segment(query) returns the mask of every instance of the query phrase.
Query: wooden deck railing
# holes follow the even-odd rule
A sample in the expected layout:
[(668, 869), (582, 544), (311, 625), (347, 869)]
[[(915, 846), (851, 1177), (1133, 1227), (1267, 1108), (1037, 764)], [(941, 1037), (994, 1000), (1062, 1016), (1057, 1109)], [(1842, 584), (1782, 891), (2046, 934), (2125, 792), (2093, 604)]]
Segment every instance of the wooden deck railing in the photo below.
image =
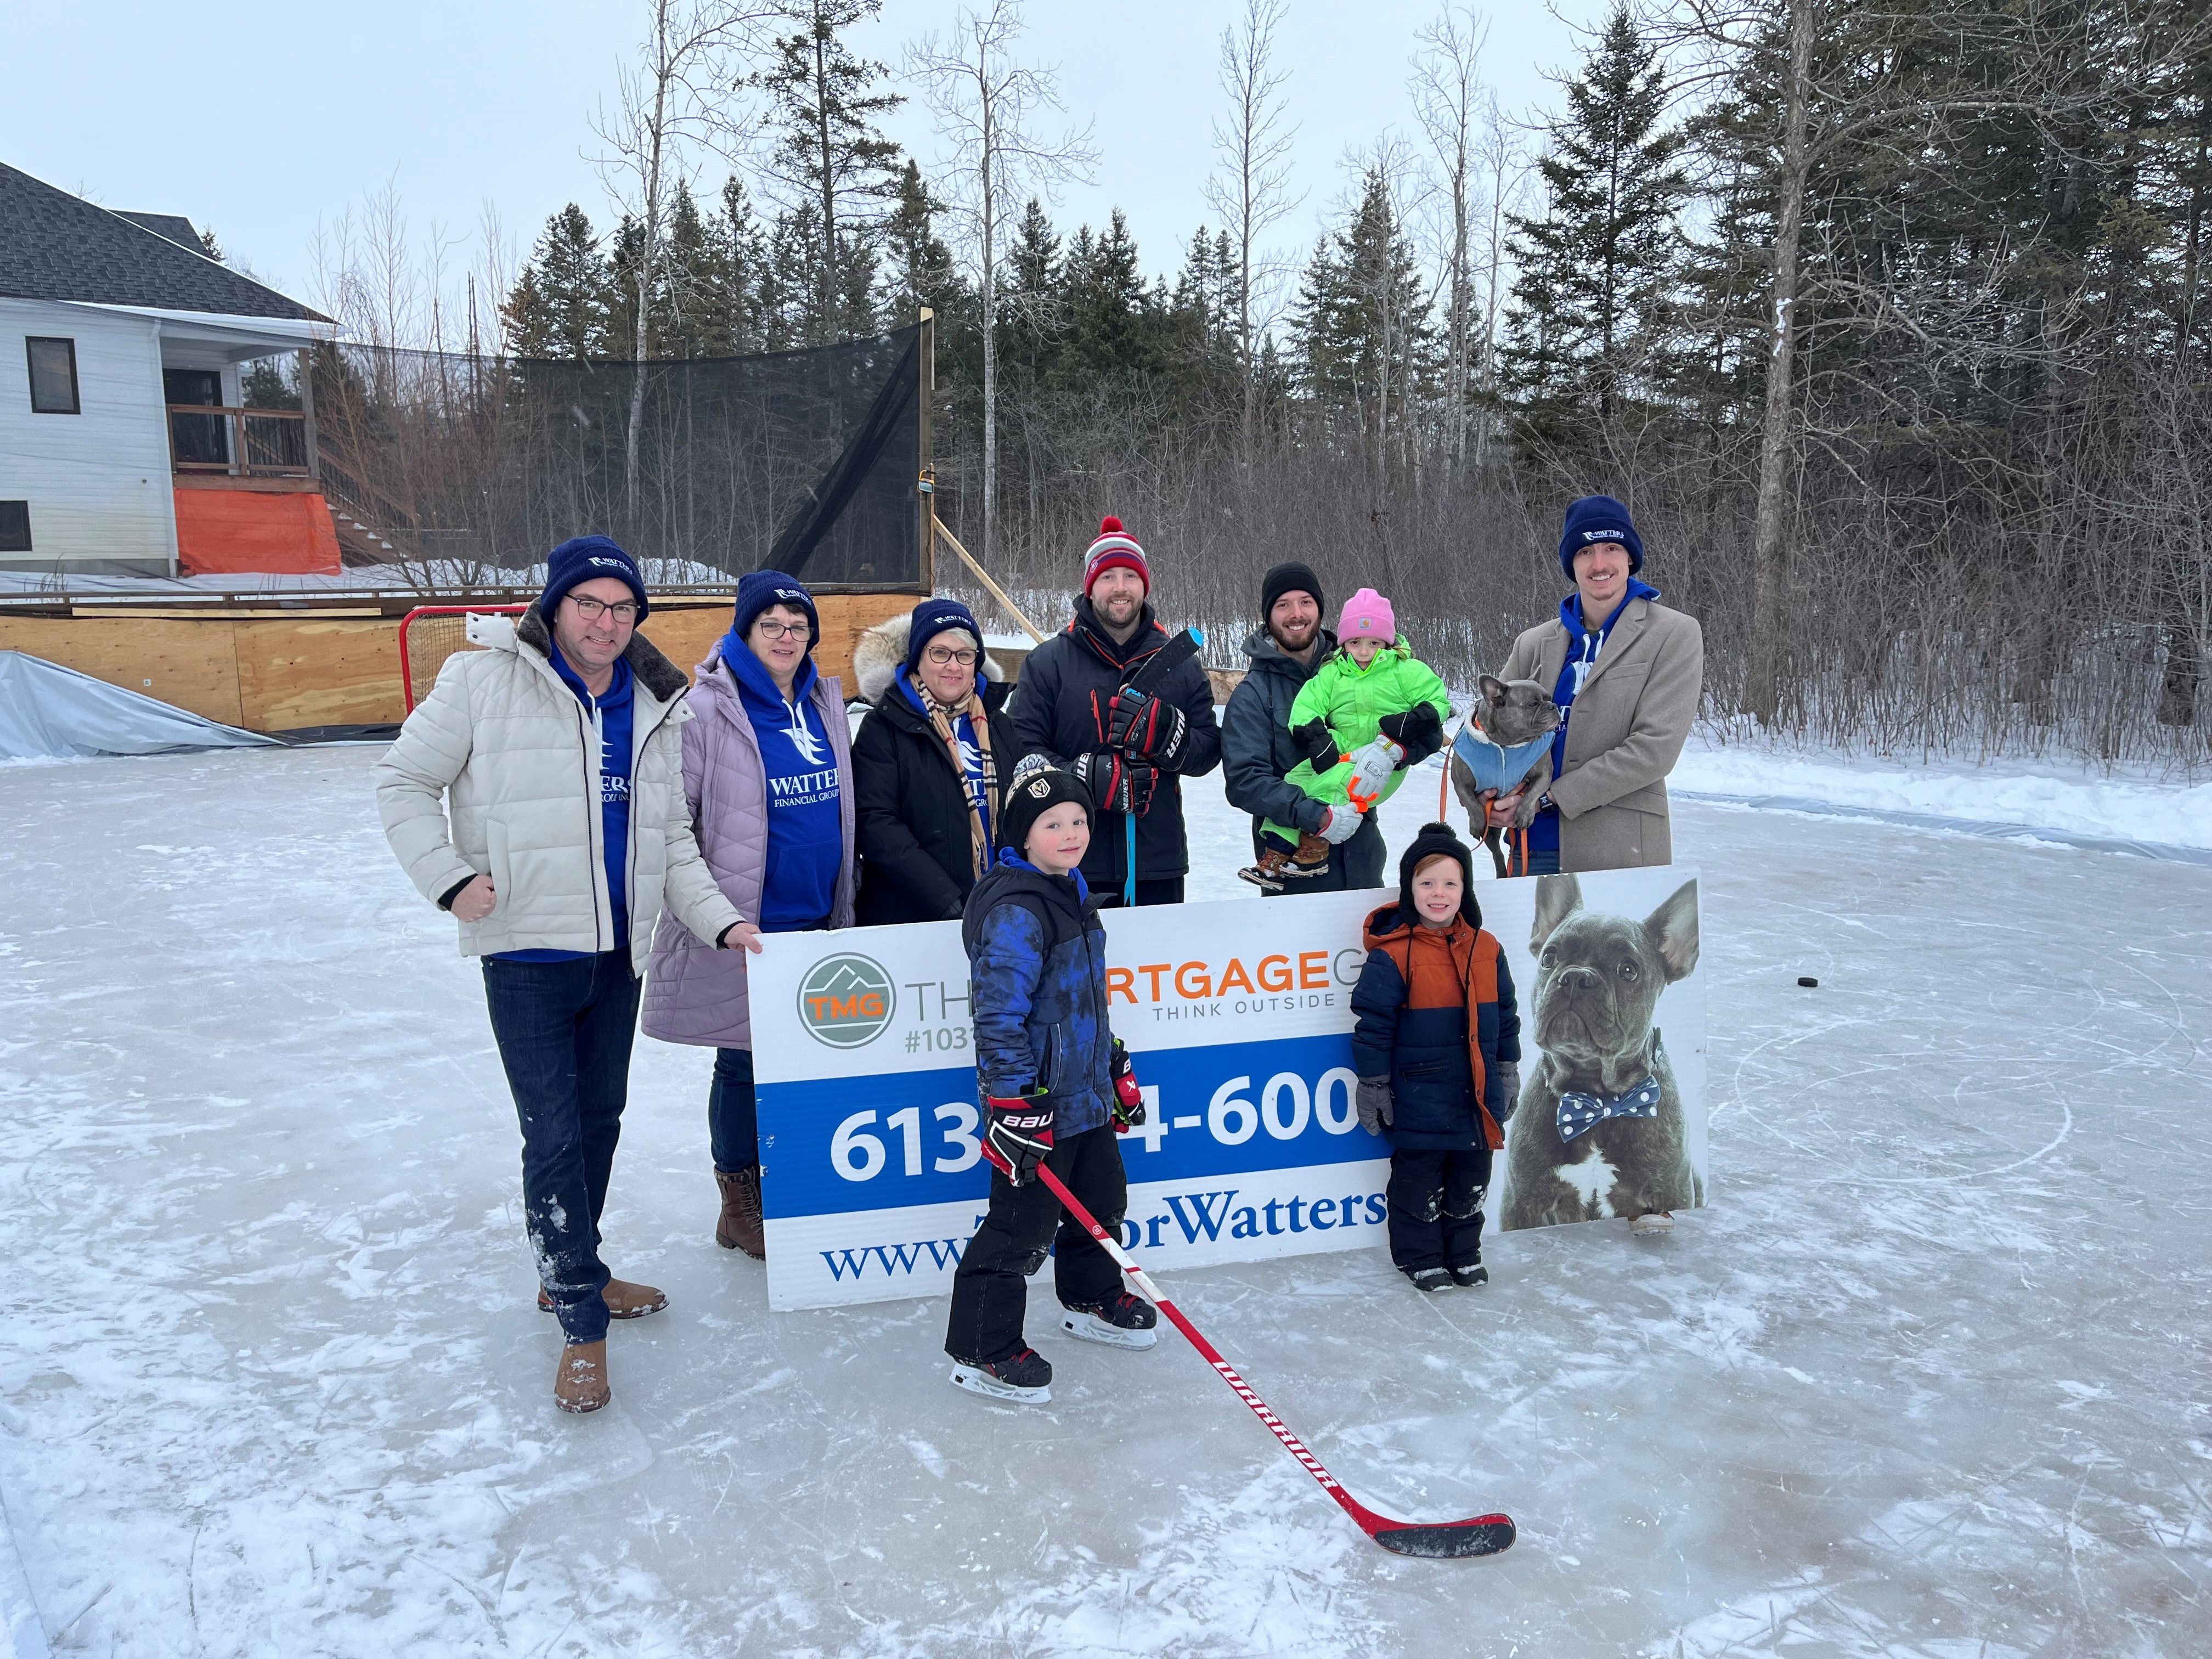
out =
[[(174, 403), (167, 404), (173, 471), (179, 473), (223, 473), (237, 477), (315, 477), (318, 472), (313, 441), (306, 411)], [(184, 459), (177, 454), (179, 416), (193, 416), (222, 423), (215, 428), (228, 457), (222, 460)]]

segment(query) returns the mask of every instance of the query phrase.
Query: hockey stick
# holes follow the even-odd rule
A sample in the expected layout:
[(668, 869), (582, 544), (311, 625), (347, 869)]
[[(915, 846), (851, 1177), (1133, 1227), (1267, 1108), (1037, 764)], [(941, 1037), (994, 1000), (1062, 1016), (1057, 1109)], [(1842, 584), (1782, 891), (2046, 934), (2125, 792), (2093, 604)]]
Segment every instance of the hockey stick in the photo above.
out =
[(1376, 1544), (1397, 1554), (1438, 1559), (1467, 1558), (1498, 1553), (1516, 1541), (1516, 1526), (1508, 1516), (1495, 1514), (1449, 1522), (1407, 1524), (1376, 1514), (1354, 1500), (1238, 1374), (1072, 1194), (1048, 1166), (1040, 1162), (1036, 1171), (1068, 1212), (1082, 1224), (1121, 1268), (1167, 1316), (1237, 1395), (1352, 1519)]

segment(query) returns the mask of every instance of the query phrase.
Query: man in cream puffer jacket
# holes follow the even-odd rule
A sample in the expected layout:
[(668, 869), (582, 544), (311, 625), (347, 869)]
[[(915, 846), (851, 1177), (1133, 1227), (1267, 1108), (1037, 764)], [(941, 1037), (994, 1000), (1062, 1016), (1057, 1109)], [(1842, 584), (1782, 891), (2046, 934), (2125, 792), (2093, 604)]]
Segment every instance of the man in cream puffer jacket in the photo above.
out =
[(554, 550), (545, 592), (511, 627), (496, 617), (474, 619), (471, 637), (486, 648), (454, 653), (376, 770), (378, 804), (389, 842), (419, 892), (458, 917), (462, 954), (483, 957), (489, 1011), (523, 1128), (525, 1218), (541, 1279), (540, 1306), (558, 1315), (567, 1340), (556, 1382), (556, 1403), (571, 1411), (594, 1410), (609, 1398), (604, 1342), (610, 1317), (640, 1317), (667, 1305), (659, 1291), (613, 1279), (599, 1257), (599, 1226), (620, 1126), (641, 980), (662, 905), (705, 942), (757, 948), (756, 931), (723, 895), (699, 854), (684, 793), (679, 726), (690, 718), (686, 677), (634, 629), (649, 606), (635, 563), (611, 540), (589, 536)]

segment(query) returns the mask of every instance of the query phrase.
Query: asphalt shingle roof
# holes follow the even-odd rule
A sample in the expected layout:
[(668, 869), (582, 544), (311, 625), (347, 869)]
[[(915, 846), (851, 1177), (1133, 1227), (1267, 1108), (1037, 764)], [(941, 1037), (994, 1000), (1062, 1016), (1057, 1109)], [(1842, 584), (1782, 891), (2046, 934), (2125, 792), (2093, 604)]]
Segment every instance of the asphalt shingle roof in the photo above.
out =
[(118, 216), (193, 251), (204, 251), (198, 234), (187, 217), (181, 216), (118, 210)]
[(158, 233), (0, 162), (0, 297), (82, 301), (237, 315), (324, 321), (331, 319)]

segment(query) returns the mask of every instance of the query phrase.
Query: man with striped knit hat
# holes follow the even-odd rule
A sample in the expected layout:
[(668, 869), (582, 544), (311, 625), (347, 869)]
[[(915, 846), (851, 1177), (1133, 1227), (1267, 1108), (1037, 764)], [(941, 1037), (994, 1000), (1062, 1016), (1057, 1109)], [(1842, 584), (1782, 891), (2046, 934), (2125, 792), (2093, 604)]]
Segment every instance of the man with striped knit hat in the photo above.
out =
[(1091, 794), (1094, 833), (1081, 867), (1085, 881), (1106, 905), (1182, 902), (1189, 859), (1179, 780), (1207, 773), (1220, 763), (1220, 737), (1208, 677), (1194, 657), (1155, 675), (1147, 667), (1171, 637), (1150, 604), (1150, 568), (1144, 549), (1115, 517), (1108, 516), (1086, 552), (1080, 597), (1066, 629), (1036, 647), (1024, 663), (1009, 709), (1021, 749), (1073, 774)]

